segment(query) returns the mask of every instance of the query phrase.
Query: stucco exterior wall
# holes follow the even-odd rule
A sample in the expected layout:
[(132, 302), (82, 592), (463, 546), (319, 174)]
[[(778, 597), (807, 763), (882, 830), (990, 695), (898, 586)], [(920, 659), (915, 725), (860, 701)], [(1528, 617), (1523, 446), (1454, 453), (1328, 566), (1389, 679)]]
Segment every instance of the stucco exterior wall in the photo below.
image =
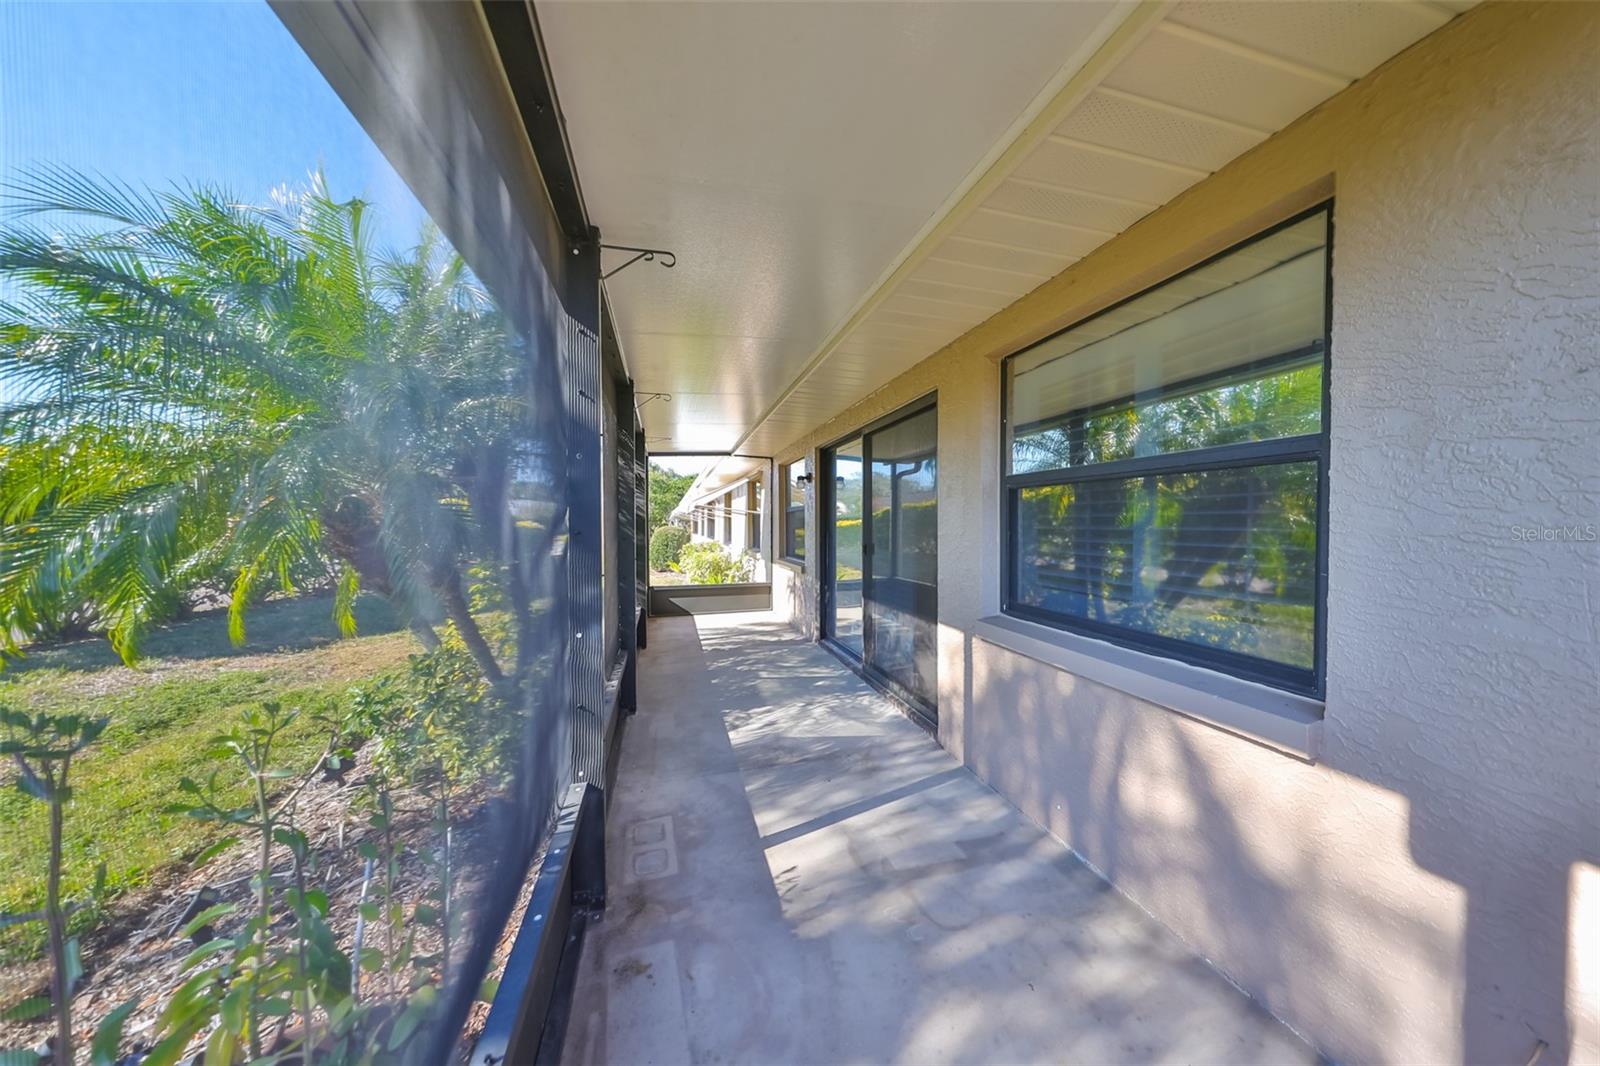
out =
[[(1465, 15), (776, 457), (787, 462), (934, 389), (940, 402), (940, 742), (1329, 1055), (1347, 1062), (1523, 1062), (1545, 1041), (1542, 1063), (1600, 1060), (1600, 944), (1577, 939), (1600, 925), (1600, 545), (1582, 538), (1600, 519), (1600, 6), (1486, 4)], [(974, 637), (974, 622), (1000, 610), (999, 358), (1331, 194), (1335, 201), (1327, 688), (1322, 757), (1302, 762)], [(782, 574), (773, 594), (804, 631), (815, 633), (815, 551), (804, 575)], [(1526, 531), (1578, 527), (1576, 541)], [(812, 544), (819, 540), (814, 501), (807, 500)]]
[(815, 596), (811, 594), (812, 586), (805, 580), (803, 572), (792, 564), (780, 561), (773, 565), (772, 594), (773, 611), (781, 619), (788, 621), (792, 627), (806, 636), (816, 638), (816, 619)]
[[(814, 478), (803, 486), (807, 557), (801, 565), (781, 558), (784, 547), (780, 506), (781, 496), (776, 492), (772, 495), (774, 519), (774, 557), (778, 559), (773, 568), (773, 610), (801, 634), (811, 639), (820, 637), (818, 589), (816, 581), (818, 545), (818, 496), (815, 476), (817, 468), (814, 440), (808, 449), (800, 445), (790, 449), (791, 454), (783, 463), (792, 462), (806, 455), (810, 456), (809, 470)], [(781, 486), (786, 475), (782, 465), (774, 461), (775, 479)]]

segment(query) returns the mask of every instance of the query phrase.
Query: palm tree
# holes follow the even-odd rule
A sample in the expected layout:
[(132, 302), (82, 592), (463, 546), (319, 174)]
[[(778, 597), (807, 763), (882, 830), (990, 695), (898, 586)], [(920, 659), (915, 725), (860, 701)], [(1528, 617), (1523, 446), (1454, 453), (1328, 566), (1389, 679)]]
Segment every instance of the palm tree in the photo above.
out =
[(367, 589), (392, 600), (428, 648), (439, 643), (431, 622), (448, 617), (493, 683), (504, 674), (469, 609), (463, 569), (495, 539), (484, 527), (503, 518), (498, 477), (519, 419), (520, 343), (461, 261), (429, 225), (408, 255), (379, 254), (370, 247), (361, 200), (333, 200), (320, 173), (303, 189), (278, 191), (268, 206), (243, 205), (221, 189), (200, 186), (149, 193), (61, 169), (46, 169), (7, 185), (9, 211), (0, 228), (0, 653), (11, 653), (65, 609), (92, 611), (125, 661), (137, 658), (139, 634), (203, 581), (231, 581), (230, 631), (242, 642), (246, 610), (272, 582), (286, 590), (334, 577), (334, 615), (342, 631), (353, 633), (355, 593)]

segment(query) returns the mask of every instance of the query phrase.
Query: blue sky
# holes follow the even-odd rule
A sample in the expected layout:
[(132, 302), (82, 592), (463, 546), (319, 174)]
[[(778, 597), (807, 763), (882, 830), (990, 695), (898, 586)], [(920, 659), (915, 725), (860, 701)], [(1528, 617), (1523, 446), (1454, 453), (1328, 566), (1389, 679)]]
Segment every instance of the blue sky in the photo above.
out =
[(174, 183), (219, 183), (247, 202), (264, 202), (270, 190), (283, 183), (300, 184), (318, 165), (325, 169), (336, 197), (359, 196), (374, 204), (377, 244), (409, 248), (426, 214), (263, 0), (204, 3), (132, 2), (128, 3), (0, 2), (0, 177), (43, 163), (63, 164), (141, 185), (165, 187)]

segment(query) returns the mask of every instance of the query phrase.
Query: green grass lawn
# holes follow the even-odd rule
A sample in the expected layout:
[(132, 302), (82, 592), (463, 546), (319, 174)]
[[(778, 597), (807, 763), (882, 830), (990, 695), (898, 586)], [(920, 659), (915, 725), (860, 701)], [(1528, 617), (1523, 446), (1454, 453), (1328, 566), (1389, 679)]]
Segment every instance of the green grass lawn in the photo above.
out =
[[(306, 711), (286, 735), (282, 766), (307, 770), (326, 744), (326, 732), (310, 719), (315, 710), (339, 711), (352, 684), (400, 669), (418, 646), (381, 600), (364, 596), (356, 606), (360, 636), (342, 641), (332, 621), (330, 598), (310, 597), (265, 603), (249, 614), (249, 642), (238, 648), (228, 642), (226, 612), (216, 612), (151, 633), (138, 668), (124, 667), (103, 639), (38, 650), (0, 673), (0, 702), (18, 709), (109, 716), (110, 724), (100, 742), (72, 765), (73, 798), (66, 817), (65, 882), (69, 896), (86, 892), (100, 863), (105, 862), (110, 896), (144, 884), (192, 856), (219, 833), (216, 827), (162, 809), (181, 798), (176, 786), (184, 775), (204, 782), (214, 769), (224, 771), (219, 781), (237, 781), (231, 767), (203, 756), (208, 738), (233, 726), (242, 708), (270, 699)], [(2, 766), (0, 796), (0, 913), (30, 911), (41, 904), (47, 857), (47, 808), (13, 787), (15, 768)], [(7, 931), (0, 940), (0, 964), (35, 954), (43, 940), (42, 926), (34, 923)]]

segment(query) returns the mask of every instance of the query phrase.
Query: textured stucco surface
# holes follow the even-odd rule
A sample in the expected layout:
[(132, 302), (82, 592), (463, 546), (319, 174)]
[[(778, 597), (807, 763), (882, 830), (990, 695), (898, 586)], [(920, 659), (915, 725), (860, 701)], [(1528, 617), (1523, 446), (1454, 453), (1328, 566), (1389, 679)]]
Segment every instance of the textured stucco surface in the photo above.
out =
[[(1443, 29), (777, 457), (786, 462), (934, 389), (940, 401), (940, 742), (1330, 1056), (1352, 1062), (1524, 1062), (1543, 1039), (1543, 1063), (1600, 1060), (1599, 944), (1579, 942), (1579, 930), (1600, 928), (1600, 543), (1533, 539), (1525, 530), (1600, 526), (1600, 5), (1486, 4)], [(1323, 759), (1311, 766), (971, 637), (974, 620), (999, 609), (999, 357), (1328, 195), (1335, 195), (1328, 681)], [(803, 632), (816, 633), (814, 562), (804, 575), (783, 573), (774, 597)]]

